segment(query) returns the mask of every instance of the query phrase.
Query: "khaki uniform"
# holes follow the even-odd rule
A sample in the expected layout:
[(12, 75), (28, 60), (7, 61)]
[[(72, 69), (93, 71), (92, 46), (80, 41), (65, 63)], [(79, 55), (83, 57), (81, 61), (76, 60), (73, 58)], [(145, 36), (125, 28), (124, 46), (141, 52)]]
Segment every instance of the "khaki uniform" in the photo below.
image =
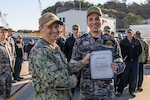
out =
[(8, 37), (6, 41), (9, 49), (11, 62), (12, 64), (12, 70), (14, 73), (14, 69), (16, 56), (15, 43), (12, 37)]
[(12, 84), (11, 79), (11, 68), (10, 57), (8, 51), (7, 45), (5, 43), (1, 43), (0, 41), (0, 98), (9, 98), (11, 91)]
[(145, 63), (145, 61), (148, 61), (149, 53), (149, 46), (147, 42), (141, 39), (140, 40), (141, 43), (143, 48), (141, 49), (143, 49), (142, 52), (139, 57), (139, 62)]
[[(92, 37), (90, 33), (84, 35), (78, 39), (77, 40), (73, 50), (72, 59), (77, 61), (83, 59), (84, 56), (88, 53), (93, 51), (97, 51), (105, 49), (112, 49), (113, 53), (113, 58), (115, 59), (113, 60), (122, 59), (121, 55), (120, 54), (120, 48), (118, 43), (112, 36), (108, 35), (103, 35), (99, 38), (95, 39)], [(114, 92), (113, 90), (113, 86), (111, 84), (112, 80), (111, 79), (107, 80), (102, 80), (98, 79), (96, 80), (91, 78), (91, 74), (90, 65), (88, 65), (81, 70), (81, 75), (80, 92), (80, 99), (83, 100), (112, 100)], [(122, 72), (123, 72), (124, 68), (125, 68), (125, 64), (122, 62), (121, 62), (118, 60), (117, 64), (118, 64), (117, 72), (118, 74)]]
[(83, 62), (82, 64), (80, 60), (77, 64), (68, 64), (66, 59), (59, 47), (57, 47), (55, 48), (43, 39), (40, 39), (35, 45), (32, 49), (30, 53), (29, 60), (29, 71), (32, 75), (33, 84), (35, 93), (35, 100), (70, 100), (71, 96), (71, 94), (70, 90), (73, 86), (73, 81), (71, 77), (70, 79), (70, 74), (71, 74), (76, 71), (79, 71), (83, 66), (84, 68)]
[(138, 74), (137, 88), (137, 89), (142, 87), (143, 82), (144, 78), (144, 64), (146, 64), (148, 60), (149, 56), (149, 46), (147, 42), (141, 39), (139, 39), (141, 43), (142, 48), (142, 52), (139, 56), (139, 61)]

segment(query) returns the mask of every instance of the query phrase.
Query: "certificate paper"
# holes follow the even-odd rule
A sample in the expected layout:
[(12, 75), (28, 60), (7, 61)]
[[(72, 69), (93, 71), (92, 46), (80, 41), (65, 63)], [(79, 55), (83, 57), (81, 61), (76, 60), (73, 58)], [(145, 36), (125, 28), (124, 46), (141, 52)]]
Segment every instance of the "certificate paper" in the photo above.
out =
[(94, 51), (92, 52), (93, 56), (92, 54), (90, 61), (91, 75), (92, 79), (109, 79), (113, 77), (113, 73), (111, 68), (111, 64), (113, 59), (112, 58), (112, 51), (110, 50), (102, 50), (100, 51)]

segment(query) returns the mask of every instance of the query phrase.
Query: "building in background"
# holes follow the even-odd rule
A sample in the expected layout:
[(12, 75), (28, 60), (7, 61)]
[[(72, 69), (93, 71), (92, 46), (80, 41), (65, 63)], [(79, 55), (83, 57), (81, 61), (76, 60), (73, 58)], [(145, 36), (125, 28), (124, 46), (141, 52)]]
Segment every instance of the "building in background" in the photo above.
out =
[(141, 25), (130, 25), (130, 28), (136, 31), (140, 31), (142, 33), (141, 36), (145, 38), (150, 38), (150, 24), (145, 24)]
[[(61, 12), (57, 12), (57, 15), (61, 21), (65, 24), (65, 29), (66, 35), (67, 37), (70, 31), (71, 33), (72, 25), (77, 24), (79, 24), (81, 31), (82, 34), (86, 33), (90, 30), (89, 29), (86, 24), (86, 17), (87, 13), (86, 15), (87, 11), (85, 10), (78, 10), (72, 9), (69, 9), (65, 10)], [(112, 31), (116, 32), (116, 19), (103, 15), (103, 20), (104, 24), (103, 27), (101, 27), (103, 31), (104, 26), (106, 26), (106, 25), (111, 27)]]

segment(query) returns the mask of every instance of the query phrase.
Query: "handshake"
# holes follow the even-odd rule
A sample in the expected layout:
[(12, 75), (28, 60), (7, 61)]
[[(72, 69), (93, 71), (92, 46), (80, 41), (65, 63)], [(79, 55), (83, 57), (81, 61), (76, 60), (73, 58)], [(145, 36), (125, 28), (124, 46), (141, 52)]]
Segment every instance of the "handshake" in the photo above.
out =
[(78, 81), (76, 75), (72, 74), (71, 77), (73, 80), (73, 84), (74, 82), (73, 87), (73, 88), (76, 87)]

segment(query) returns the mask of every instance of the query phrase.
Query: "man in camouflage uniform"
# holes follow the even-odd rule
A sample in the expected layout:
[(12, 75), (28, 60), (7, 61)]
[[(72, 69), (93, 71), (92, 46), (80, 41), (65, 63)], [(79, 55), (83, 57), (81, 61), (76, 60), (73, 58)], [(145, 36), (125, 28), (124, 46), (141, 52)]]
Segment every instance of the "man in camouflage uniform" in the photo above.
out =
[[(89, 8), (87, 12), (87, 24), (90, 30), (90, 32), (89, 33), (84, 35), (78, 39), (77, 40), (73, 50), (72, 59), (77, 61), (82, 59), (86, 54), (93, 51), (97, 51), (105, 49), (112, 49), (113, 53), (113, 63), (111, 63), (111, 67), (112, 71), (116, 74), (123, 72), (125, 65), (120, 54), (120, 48), (118, 43), (112, 36), (108, 35), (103, 35), (101, 30), (100, 30), (102, 23), (102, 14), (101, 9), (95, 6), (93, 6)], [(80, 100), (112, 100), (114, 95), (113, 86), (111, 85), (112, 79), (92, 79), (91, 74), (90, 65), (88, 65), (81, 70), (81, 74), (80, 93)]]
[[(8, 31), (8, 38), (7, 36), (6, 40), (10, 53), (10, 57), (12, 65), (12, 72), (13, 74), (14, 70), (16, 55), (15, 44), (13, 37), (12, 39), (13, 33), (14, 32), (15, 32), (13, 29), (9, 28)], [(17, 82), (15, 81), (17, 80), (12, 80), (13, 83)]]
[(5, 34), (7, 31), (7, 29), (2, 26), (0, 26), (0, 100), (4, 99), (8, 99), (10, 96), (12, 84), (11, 79), (11, 64), (9, 52), (8, 49), (9, 51), (7, 44), (6, 46), (5, 35), (7, 34)]
[(144, 63), (145, 65), (148, 61), (149, 55), (149, 44), (145, 41), (142, 39), (141, 32), (140, 31), (136, 31), (135, 36), (136, 37), (140, 40), (142, 47), (142, 52), (139, 57), (139, 64), (138, 75), (137, 90), (142, 91), (143, 91), (142, 84), (143, 84), (144, 74)]
[(89, 59), (91, 55), (92, 54), (87, 54), (83, 60), (76, 62), (75, 60), (73, 64), (68, 64), (66, 59), (65, 56), (60, 49), (60, 48), (56, 43), (57, 38), (58, 40), (59, 34), (59, 24), (63, 24), (59, 19), (57, 16), (52, 13), (48, 12), (48, 13), (43, 14), (41, 18), (39, 20), (39, 29), (42, 34), (42, 38), (38, 41), (32, 49), (29, 56), (29, 71), (32, 75), (33, 84), (35, 92), (35, 100), (70, 100), (71, 98), (71, 88), (75, 87), (77, 80), (75, 76), (76, 75), (71, 75), (73, 72), (78, 71), (82, 68), (84, 67), (84, 65), (89, 63)]
[(11, 48), (10, 49), (11, 52), (10, 53), (11, 58), (12, 62), (12, 70), (14, 70), (15, 62), (16, 56), (15, 43), (13, 38), (12, 38), (14, 30), (10, 28), (8, 30), (8, 38), (6, 39), (10, 45)]
[[(64, 53), (66, 57), (68, 62), (70, 62), (73, 49), (74, 44), (76, 39), (79, 38), (81, 33), (80, 32), (80, 26), (78, 24), (74, 24), (72, 27), (72, 35), (66, 39)], [(80, 79), (80, 71), (78, 72), (73, 73), (76, 75), (78, 80), (77, 87), (79, 87)], [(72, 88), (72, 92), (74, 96), (74, 94), (75, 88)]]
[(111, 35), (111, 28), (109, 26), (105, 26), (103, 32), (104, 30), (104, 34)]

